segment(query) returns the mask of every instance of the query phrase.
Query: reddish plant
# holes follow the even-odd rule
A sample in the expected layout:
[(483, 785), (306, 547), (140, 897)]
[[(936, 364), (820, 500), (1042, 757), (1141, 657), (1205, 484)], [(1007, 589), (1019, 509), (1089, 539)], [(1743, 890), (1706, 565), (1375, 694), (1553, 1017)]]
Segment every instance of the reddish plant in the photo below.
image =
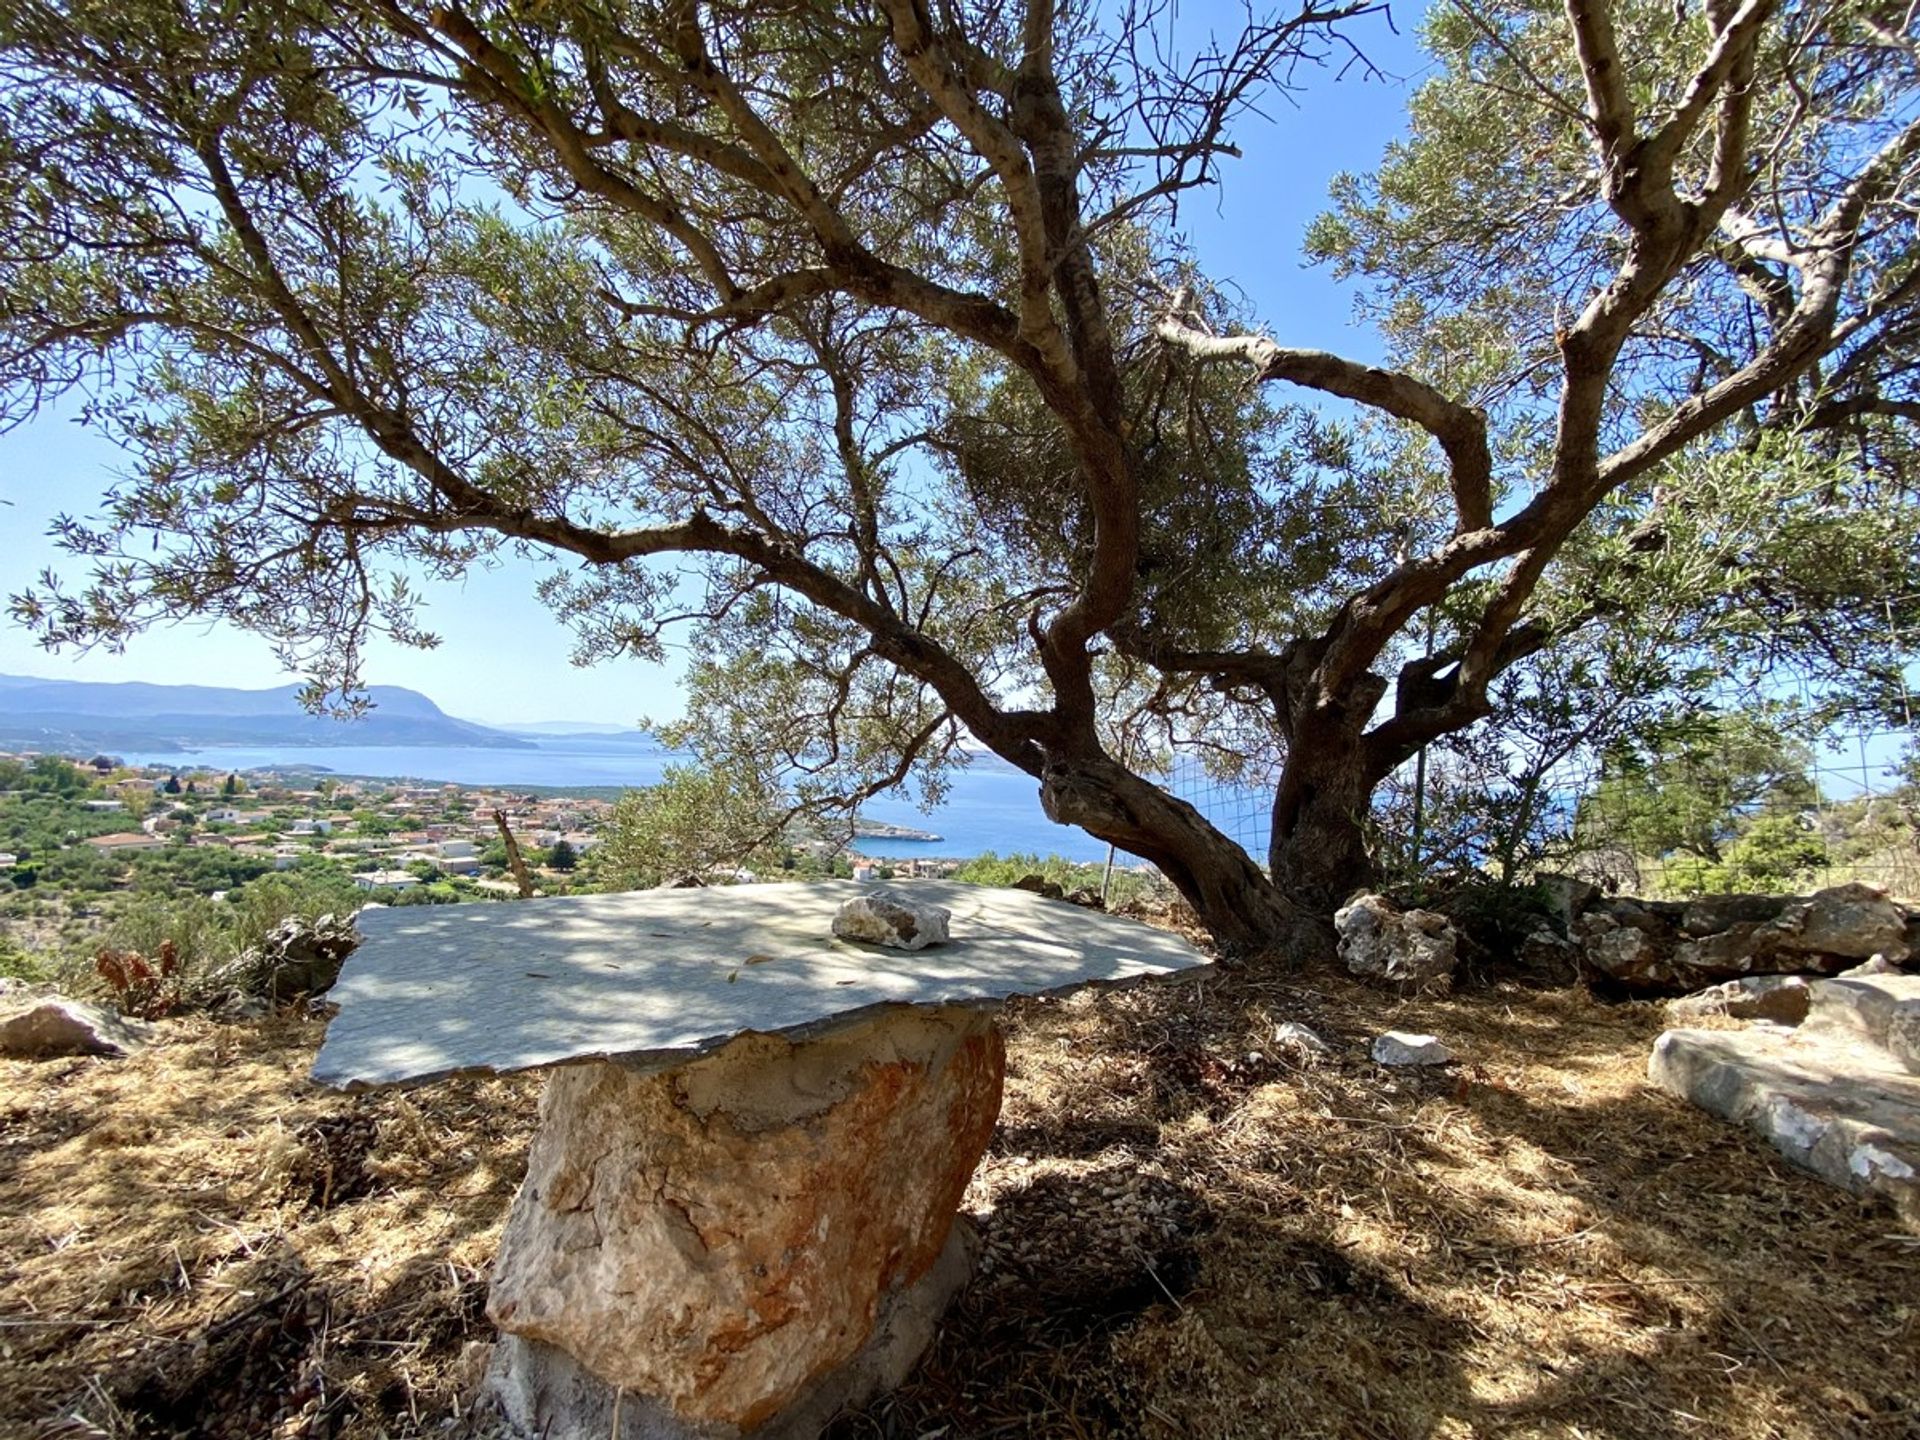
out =
[(101, 948), (96, 957), (96, 970), (113, 992), (117, 1006), (122, 1013), (145, 1019), (159, 1018), (175, 1011), (181, 1005), (180, 966), (176, 944), (170, 939), (162, 942), (156, 956), (151, 960), (136, 951)]

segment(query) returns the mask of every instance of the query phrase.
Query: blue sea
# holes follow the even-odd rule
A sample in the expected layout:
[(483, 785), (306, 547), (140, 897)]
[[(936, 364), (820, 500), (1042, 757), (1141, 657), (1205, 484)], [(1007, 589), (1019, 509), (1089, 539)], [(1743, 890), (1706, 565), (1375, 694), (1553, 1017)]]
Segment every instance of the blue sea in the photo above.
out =
[[(240, 770), (263, 767), (305, 767), (345, 775), (491, 786), (638, 787), (656, 783), (675, 754), (644, 746), (585, 737), (537, 737), (530, 748), (408, 747), (354, 746), (326, 747), (221, 747), (163, 752), (117, 752), (131, 764)], [(971, 857), (985, 852), (1051, 854), (1093, 863), (1105, 859), (1107, 846), (1082, 831), (1050, 822), (1040, 807), (1035, 780), (991, 755), (976, 755), (966, 768), (955, 774), (946, 801), (929, 813), (904, 798), (879, 798), (862, 807), (865, 817), (939, 834), (938, 842), (867, 838), (857, 846), (863, 853), (892, 857)], [(1242, 842), (1264, 849), (1264, 834), (1238, 834)], [(1242, 802), (1235, 811), (1243, 816), (1250, 808)], [(1229, 816), (1216, 816), (1216, 823), (1228, 824)]]

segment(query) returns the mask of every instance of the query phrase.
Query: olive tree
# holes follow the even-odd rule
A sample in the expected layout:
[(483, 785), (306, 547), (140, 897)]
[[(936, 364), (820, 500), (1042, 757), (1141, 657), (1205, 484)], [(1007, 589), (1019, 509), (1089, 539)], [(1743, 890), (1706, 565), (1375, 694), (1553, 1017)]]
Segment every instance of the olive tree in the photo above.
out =
[[(156, 618), (213, 613), (272, 638), (322, 695), (353, 696), (368, 633), (426, 644), (406, 577), (453, 575), (507, 551), (554, 559), (542, 598), (577, 629), (582, 659), (656, 655), (668, 626), (693, 628), (690, 726), (704, 751), (786, 771), (809, 804), (845, 806), (888, 786), (938, 784), (967, 734), (1031, 776), (1048, 814), (1156, 862), (1228, 948), (1294, 943), (1368, 869), (1364, 824), (1374, 788), (1422, 745), (1484, 719), (1499, 675), (1632, 599), (1626, 560), (1654, 552), (1689, 503), (1691, 466), (1775, 432), (1828, 467), (1802, 511), (1909, 502), (1899, 466), (1913, 414), (1916, 46), (1905, 13), (1881, 3), (1464, 0), (1435, 7), (1409, 134), (1372, 175), (1343, 182), (1312, 247), (1365, 285), (1393, 357), (1383, 366), (1285, 344), (1285, 317), (1248, 314), (1180, 243), (1178, 205), (1198, 187), (1234, 183), (1235, 134), (1324, 61), (1352, 62), (1371, 8), (1358, 0), (1246, 11), (1205, 39), (1173, 6), (958, 0), (471, 0), (0, 0), (0, 372), (16, 419), (66, 391), (131, 453), (129, 478), (61, 538), (93, 567), (77, 586), (48, 575), (13, 601), (49, 643), (117, 643)], [(1242, 735), (1277, 757), (1271, 853), (1254, 858), (1152, 778), (1164, 741)]]

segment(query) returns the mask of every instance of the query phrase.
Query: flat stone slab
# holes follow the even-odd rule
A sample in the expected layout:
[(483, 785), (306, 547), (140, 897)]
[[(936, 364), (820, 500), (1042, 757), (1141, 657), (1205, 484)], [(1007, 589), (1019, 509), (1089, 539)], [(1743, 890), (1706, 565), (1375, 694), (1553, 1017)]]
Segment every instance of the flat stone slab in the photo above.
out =
[(1909, 1226), (1920, 1230), (1920, 1077), (1907, 1072), (1884, 1050), (1831, 1033), (1758, 1027), (1736, 1030), (1671, 1030), (1658, 1037), (1649, 1064), (1649, 1077), (1665, 1089), (1710, 1112), (1746, 1126), (1772, 1143), (1786, 1158), (1844, 1190), (1886, 1198)]
[(1920, 974), (1884, 973), (1843, 975), (1812, 986), (1805, 1032), (1882, 1049), (1910, 1071), (1920, 1074)]
[[(673, 1068), (747, 1030), (808, 1039), (854, 1023), (877, 1005), (997, 1005), (1009, 998), (1133, 980), (1205, 966), (1207, 958), (1173, 933), (1026, 892), (928, 880), (883, 887), (828, 880), (803, 884), (770, 884), (363, 911), (356, 922), (363, 938), (326, 998), (339, 1007), (311, 1073), (320, 1083), (351, 1090), (469, 1075), (500, 1074), (584, 1060), (618, 1059), (645, 1072)], [(950, 942), (909, 953), (840, 939), (831, 934), (834, 912), (851, 896), (891, 889), (952, 911)]]

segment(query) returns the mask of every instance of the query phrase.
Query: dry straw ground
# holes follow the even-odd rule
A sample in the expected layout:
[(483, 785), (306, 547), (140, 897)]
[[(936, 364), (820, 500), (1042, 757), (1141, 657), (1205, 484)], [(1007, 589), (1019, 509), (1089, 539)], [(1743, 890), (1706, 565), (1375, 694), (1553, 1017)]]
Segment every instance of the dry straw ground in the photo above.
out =
[[(912, 1384), (834, 1428), (834, 1436), (1449, 1437), (1920, 1437), (1920, 1242), (1749, 1139), (1648, 1089), (1642, 1075), (1658, 1012), (1602, 1005), (1581, 993), (1494, 986), (1444, 1000), (1396, 1001), (1336, 979), (1214, 978), (1021, 1008), (1013, 1015), (1008, 1104), (967, 1203), (985, 1239), (984, 1270)], [(459, 1432), (465, 1343), (483, 1338), (486, 1266), (521, 1167), (538, 1082), (454, 1083), (400, 1095), (348, 1098), (304, 1082), (321, 1025), (301, 1018), (225, 1027), (197, 1017), (170, 1023), (165, 1044), (132, 1060), (0, 1064), (0, 1436), (399, 1436)], [(1438, 1032), (1463, 1056), (1449, 1073), (1387, 1073), (1366, 1060), (1365, 1039), (1383, 1026)], [(1334, 1048), (1317, 1060), (1271, 1043), (1280, 1020), (1311, 1024)]]

